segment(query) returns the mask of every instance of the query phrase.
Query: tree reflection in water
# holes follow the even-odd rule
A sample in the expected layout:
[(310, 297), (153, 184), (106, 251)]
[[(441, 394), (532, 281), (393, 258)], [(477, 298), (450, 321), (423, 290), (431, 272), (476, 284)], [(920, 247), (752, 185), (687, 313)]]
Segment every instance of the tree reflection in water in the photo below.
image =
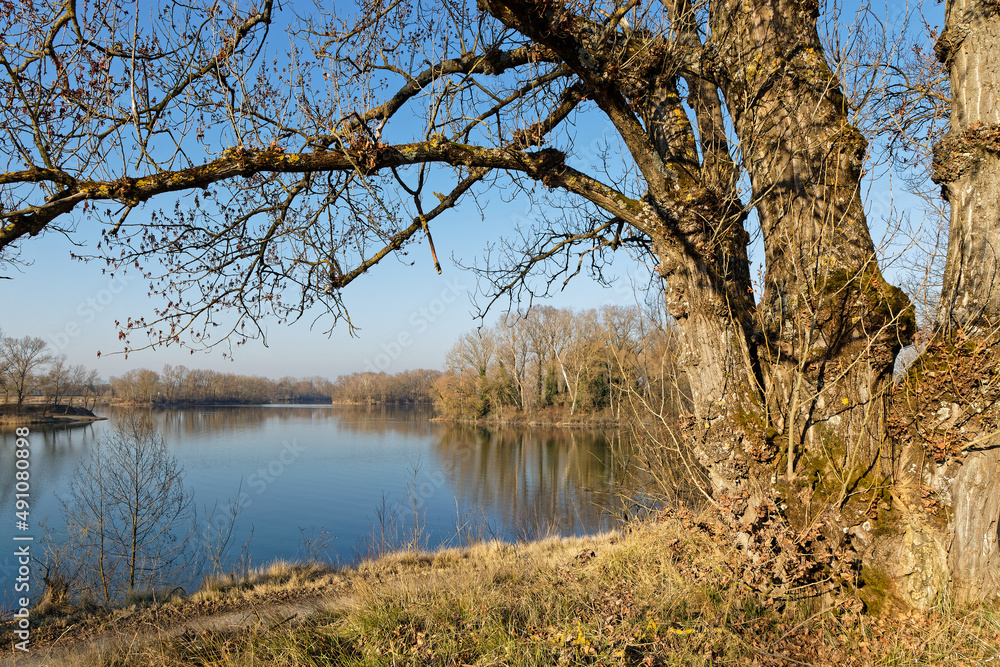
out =
[(611, 443), (614, 432), (537, 427), (529, 428), (484, 428), (467, 425), (448, 425), (434, 445), (462, 508), (482, 509), (486, 515), (496, 517), (508, 528), (504, 538), (533, 537), (548, 533), (573, 534), (598, 530), (608, 525), (622, 503), (618, 491), (618, 481), (622, 477), (616, 469)]
[[(488, 428), (432, 422), (431, 408), (418, 406), (219, 406), (153, 410), (154, 423), (183, 467), (200, 506), (228, 502), (241, 487), (253, 502), (238, 519), (242, 531), (253, 529), (254, 562), (294, 557), (301, 537), (300, 527), (321, 526), (337, 537), (333, 552), (345, 562), (353, 558), (355, 545), (372, 531), (370, 517), (384, 496), (400, 513), (400, 530), (406, 533), (411, 515), (407, 506), (409, 488), (417, 488), (428, 547), (459, 543), (476, 537), (514, 540), (552, 533), (579, 534), (609, 528), (626, 508), (631, 515), (638, 493), (625, 487), (626, 470), (637, 457), (631, 456), (628, 436), (613, 430), (508, 427)], [(32, 429), (37, 459), (33, 467), (33, 486), (38, 492), (38, 516), (58, 520), (58, 495), (66, 489), (74, 469), (97, 439), (115, 423), (118, 409), (99, 407), (97, 411), (111, 420), (71, 429)], [(456, 539), (455, 527), (472, 518), (478, 528)], [(296, 444), (294, 461), (279, 460), (288, 442)], [(0, 479), (0, 487), (14, 497), (8, 483)], [(419, 464), (417, 478), (409, 471)], [(268, 471), (265, 485), (261, 470)]]

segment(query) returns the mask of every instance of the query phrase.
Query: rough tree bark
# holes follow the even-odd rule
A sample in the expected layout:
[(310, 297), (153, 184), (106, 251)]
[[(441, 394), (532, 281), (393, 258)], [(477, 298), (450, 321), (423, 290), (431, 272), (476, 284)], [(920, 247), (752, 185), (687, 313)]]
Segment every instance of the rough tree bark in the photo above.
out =
[[(934, 149), (933, 174), (951, 208), (950, 233), (943, 287), (935, 322), (936, 334), (946, 343), (935, 352), (946, 357), (954, 349), (984, 348), (993, 365), (1000, 359), (1000, 350), (995, 343), (1000, 319), (1000, 95), (1000, 6), (989, 0), (947, 0), (944, 30), (934, 50), (949, 72), (952, 92), (950, 130)], [(946, 421), (971, 443), (938, 464), (912, 465), (921, 477), (913, 483), (937, 487), (950, 502), (948, 566), (960, 599), (995, 600), (1000, 593), (1000, 436), (995, 431), (997, 420), (996, 377), (982, 376), (974, 394), (948, 401)], [(908, 459), (915, 462), (923, 451), (910, 452)], [(966, 413), (980, 415), (974, 422), (965, 417)]]
[[(810, 1), (779, 0), (772, 2), (723, 1), (711, 4), (713, 63), (730, 110), (753, 191), (763, 235), (767, 269), (758, 318), (762, 332), (759, 354), (765, 386), (764, 422), (775, 431), (784, 454), (784, 493), (793, 525), (803, 526), (822, 516), (826, 535), (836, 541), (866, 520), (860, 496), (893, 476), (893, 452), (886, 439), (887, 390), (896, 353), (913, 335), (914, 318), (905, 294), (882, 279), (865, 218), (859, 185), (868, 143), (850, 121), (838, 80), (826, 62), (817, 31), (818, 4)], [(802, 479), (811, 476), (817, 480), (803, 486)]]
[(987, 0), (948, 0), (946, 8), (946, 27), (935, 47), (936, 55), (949, 70), (952, 94), (950, 131), (935, 148), (932, 179), (942, 185), (942, 194), (951, 206), (950, 234), (943, 286), (935, 326), (940, 330), (974, 329), (996, 324), (1000, 315), (1000, 181), (1000, 91), (1000, 24), (998, 4)]
[(952, 515), (948, 558), (950, 574), (957, 582), (959, 599), (980, 601), (995, 600), (1000, 593), (1000, 435), (994, 434), (980, 450), (972, 452), (963, 460), (954, 481), (952, 496)]

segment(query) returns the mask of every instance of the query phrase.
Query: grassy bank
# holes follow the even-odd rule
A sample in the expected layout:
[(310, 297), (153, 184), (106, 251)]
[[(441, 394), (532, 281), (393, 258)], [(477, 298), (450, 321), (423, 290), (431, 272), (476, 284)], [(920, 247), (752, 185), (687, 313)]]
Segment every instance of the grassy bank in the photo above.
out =
[[(741, 568), (749, 566), (725, 539), (704, 530), (691, 530), (689, 521), (672, 518), (597, 537), (547, 540), (523, 545), (493, 543), (435, 553), (399, 553), (340, 572), (280, 565), (239, 585), (216, 582), (191, 597), (172, 600), (155, 610), (118, 612), (120, 616), (146, 618), (139, 625), (147, 634), (158, 618), (160, 639), (145, 641), (126, 631), (99, 656), (73, 650), (75, 664), (96, 664), (110, 667), (196, 665), (717, 665), (876, 665), (995, 664), (1000, 661), (1000, 614), (995, 607), (958, 611), (943, 606), (928, 612), (902, 612), (886, 603), (880, 616), (861, 614), (858, 599), (848, 592), (840, 599), (788, 605), (766, 600), (743, 585)], [(195, 624), (199, 609), (240, 610), (234, 622)], [(281, 602), (307, 593), (309, 605), (282, 606)]]
[(0, 425), (7, 426), (15, 426), (37, 424), (50, 424), (97, 421), (106, 418), (97, 416), (89, 409), (59, 404), (54, 405), (27, 404), (20, 406), (9, 404), (0, 404)]

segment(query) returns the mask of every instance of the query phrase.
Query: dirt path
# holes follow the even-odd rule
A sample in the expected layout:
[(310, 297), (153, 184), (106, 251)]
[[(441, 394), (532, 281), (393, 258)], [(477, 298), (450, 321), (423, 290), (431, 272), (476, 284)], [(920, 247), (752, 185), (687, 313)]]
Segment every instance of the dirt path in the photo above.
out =
[(275, 590), (248, 598), (227, 598), (211, 601), (186, 601), (180, 604), (162, 603), (83, 617), (62, 627), (46, 627), (33, 629), (29, 653), (14, 649), (8, 632), (8, 643), (0, 656), (0, 667), (54, 666), (67, 667), (97, 664), (100, 654), (116, 647), (145, 645), (157, 641), (209, 631), (216, 631), (248, 626), (258, 623), (269, 625), (301, 619), (320, 611), (346, 608), (355, 603), (349, 581), (332, 574), (306, 590)]
[(9, 649), (0, 661), (2, 667), (28, 667), (82, 665), (95, 664), (100, 653), (122, 645), (146, 644), (156, 641), (209, 630), (215, 631), (246, 626), (255, 623), (275, 624), (303, 618), (317, 612), (346, 606), (351, 600), (335, 596), (319, 595), (276, 606), (265, 602), (249, 605), (242, 609), (211, 615), (199, 616), (161, 626), (157, 625), (148, 618), (132, 624), (126, 620), (115, 624), (116, 627), (93, 634), (89, 633), (77, 634), (70, 625), (61, 637), (33, 646), (28, 653)]

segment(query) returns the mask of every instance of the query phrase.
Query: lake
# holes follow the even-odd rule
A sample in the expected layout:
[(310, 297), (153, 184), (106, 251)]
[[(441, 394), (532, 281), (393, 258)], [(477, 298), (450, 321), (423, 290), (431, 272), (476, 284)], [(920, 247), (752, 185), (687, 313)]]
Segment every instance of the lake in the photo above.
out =
[[(550, 534), (573, 535), (602, 530), (611, 524), (619, 472), (612, 454), (613, 432), (548, 428), (487, 428), (431, 422), (432, 410), (417, 406), (276, 406), (183, 408), (151, 411), (157, 428), (184, 470), (184, 485), (193, 491), (204, 526), (206, 510), (218, 505), (217, 518), (226, 514), (229, 503), (241, 499), (243, 507), (236, 521), (233, 557), (248, 540), (253, 565), (303, 557), (310, 542), (330, 562), (349, 563), (371, 551), (373, 541), (403, 543), (413, 538), (415, 515), (421, 542), (431, 548), (462, 543), (456, 527), (465, 526), (464, 534), (511, 540)], [(66, 496), (73, 473), (98, 438), (109, 431), (121, 409), (99, 407), (94, 411), (110, 420), (72, 427), (30, 426), (31, 528), (26, 534), (15, 529), (14, 429), (3, 431), (6, 456), (0, 478), (1, 536), (11, 545), (14, 533), (36, 535), (36, 554), (42, 534), (36, 525), (44, 518), (56, 530), (62, 526), (59, 497)], [(0, 560), (0, 575), (12, 582), (17, 566), (6, 547)]]

